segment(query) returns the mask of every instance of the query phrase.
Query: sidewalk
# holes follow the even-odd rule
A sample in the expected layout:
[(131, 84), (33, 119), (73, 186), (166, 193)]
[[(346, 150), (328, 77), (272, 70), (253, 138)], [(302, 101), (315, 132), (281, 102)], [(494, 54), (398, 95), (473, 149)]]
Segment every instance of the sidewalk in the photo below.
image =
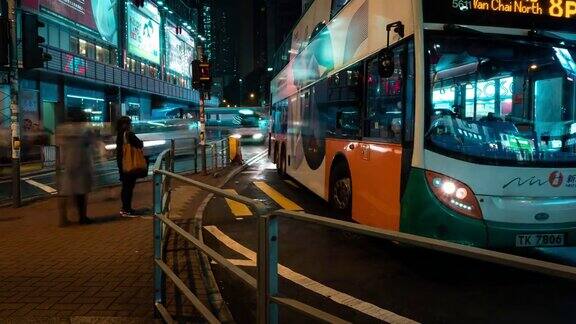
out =
[[(111, 317), (124, 317), (119, 322), (153, 323), (153, 284), (152, 217), (122, 218), (118, 217), (119, 203), (119, 188), (110, 188), (90, 195), (88, 212), (95, 224), (73, 226), (58, 228), (57, 200), (53, 198), (28, 205), (18, 209), (0, 208), (0, 323), (83, 323), (100, 320), (109, 323), (115, 322)], [(152, 199), (150, 182), (136, 185), (134, 204), (137, 209), (150, 209)], [(73, 218), (76, 213), (69, 212)]]
[[(139, 210), (146, 210), (148, 214), (138, 218), (122, 218), (118, 216), (120, 187), (103, 189), (91, 194), (89, 200), (88, 215), (95, 223), (88, 225), (75, 224), (62, 228), (58, 227), (58, 215), (57, 198), (39, 201), (17, 209), (0, 207), (0, 324), (7, 323), (155, 323), (160, 321), (154, 319), (153, 290), (153, 221), (151, 213), (152, 195), (150, 182), (143, 182), (136, 185), (134, 197), (134, 207)], [(206, 273), (203, 269), (198, 251), (186, 241), (168, 230), (166, 241), (166, 263), (184, 280), (206, 306), (213, 308), (214, 287), (206, 288)], [(171, 219), (190, 232), (194, 232), (193, 218), (196, 210), (207, 194), (199, 189), (176, 182), (172, 194)], [(188, 322), (203, 321), (199, 315), (177, 288), (167, 282), (167, 309), (178, 320)], [(220, 177), (195, 175), (190, 178), (212, 185), (220, 185), (230, 170), (220, 170)], [(75, 212), (70, 208), (69, 217), (76, 217)]]

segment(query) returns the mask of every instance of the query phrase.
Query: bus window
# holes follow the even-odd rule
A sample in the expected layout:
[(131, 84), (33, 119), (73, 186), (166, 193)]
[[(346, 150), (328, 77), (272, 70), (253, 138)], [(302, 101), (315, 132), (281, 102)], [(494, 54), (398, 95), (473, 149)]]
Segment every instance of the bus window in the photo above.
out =
[(442, 37), (431, 37), (427, 44), (430, 52), (436, 51), (437, 60), (432, 60), (429, 69), (431, 97), (429, 110), (429, 126), (426, 145), (432, 149), (441, 149), (443, 153), (469, 160), (486, 161), (490, 163), (512, 165), (518, 163), (525, 165), (534, 165), (576, 161), (576, 125), (576, 101), (574, 95), (576, 85), (572, 76), (572, 70), (563, 65), (559, 55), (565, 60), (574, 60), (576, 53), (573, 48), (559, 48), (553, 46), (510, 40), (471, 39), (467, 40), (446, 36)]
[(357, 64), (345, 70), (337, 73), (327, 79), (327, 96), (322, 96), (316, 94), (317, 98), (316, 105), (322, 107), (324, 118), (326, 121), (326, 132), (328, 137), (345, 138), (359, 138), (361, 129), (360, 124), (360, 110), (362, 99), (361, 95), (362, 91), (361, 74), (362, 64)]
[(332, 0), (331, 11), (331, 18), (332, 18), (338, 14), (343, 7), (347, 4), (349, 0)]
[(376, 57), (368, 61), (367, 92), (367, 110), (365, 135), (370, 138), (379, 139), (388, 142), (399, 143), (401, 139), (403, 106), (404, 82), (403, 69), (401, 65), (404, 50), (404, 46), (394, 49), (395, 65), (395, 73), (389, 78), (380, 78), (378, 70), (378, 60)]

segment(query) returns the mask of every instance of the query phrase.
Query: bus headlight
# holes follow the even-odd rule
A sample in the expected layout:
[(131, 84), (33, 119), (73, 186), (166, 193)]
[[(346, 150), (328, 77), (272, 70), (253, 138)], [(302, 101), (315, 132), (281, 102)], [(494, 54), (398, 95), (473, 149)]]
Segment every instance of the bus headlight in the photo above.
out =
[(452, 210), (469, 217), (477, 219), (483, 219), (482, 213), (476, 196), (468, 186), (461, 182), (441, 174), (430, 171), (426, 171), (426, 176), (429, 187), (439, 201)]
[(255, 140), (259, 140), (263, 138), (263, 134), (261, 133), (257, 133), (253, 134), (252, 138)]

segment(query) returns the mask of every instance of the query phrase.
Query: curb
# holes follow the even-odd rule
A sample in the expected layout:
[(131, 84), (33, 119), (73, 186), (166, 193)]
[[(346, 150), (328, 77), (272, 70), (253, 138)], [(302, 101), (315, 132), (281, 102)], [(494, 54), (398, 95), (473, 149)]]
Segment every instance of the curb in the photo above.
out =
[[(209, 295), (208, 297), (212, 305), (213, 310), (217, 311), (218, 320), (224, 323), (234, 323), (234, 319), (221, 294), (212, 270), (210, 261), (204, 253), (201, 253), (200, 260), (204, 276), (208, 282), (205, 282)], [(197, 209), (194, 219), (196, 236), (204, 244), (202, 229), (202, 224), (204, 212), (207, 205), (214, 195), (209, 193)], [(250, 160), (235, 169), (223, 179), (223, 181), (216, 187), (221, 188), (233, 178), (246, 169), (253, 163), (267, 156), (267, 149)]]

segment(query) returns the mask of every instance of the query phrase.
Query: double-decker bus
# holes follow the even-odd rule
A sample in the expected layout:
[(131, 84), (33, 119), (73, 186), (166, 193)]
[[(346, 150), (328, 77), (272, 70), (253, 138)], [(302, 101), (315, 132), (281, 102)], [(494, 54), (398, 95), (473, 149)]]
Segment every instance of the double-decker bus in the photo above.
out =
[(287, 174), (330, 203), (334, 215), (367, 225), (481, 247), (500, 248), (547, 246), (574, 246), (576, 240), (576, 0), (315, 0), (293, 30), (277, 62), (286, 61), (271, 83), (272, 102), (271, 153), (280, 173)]

